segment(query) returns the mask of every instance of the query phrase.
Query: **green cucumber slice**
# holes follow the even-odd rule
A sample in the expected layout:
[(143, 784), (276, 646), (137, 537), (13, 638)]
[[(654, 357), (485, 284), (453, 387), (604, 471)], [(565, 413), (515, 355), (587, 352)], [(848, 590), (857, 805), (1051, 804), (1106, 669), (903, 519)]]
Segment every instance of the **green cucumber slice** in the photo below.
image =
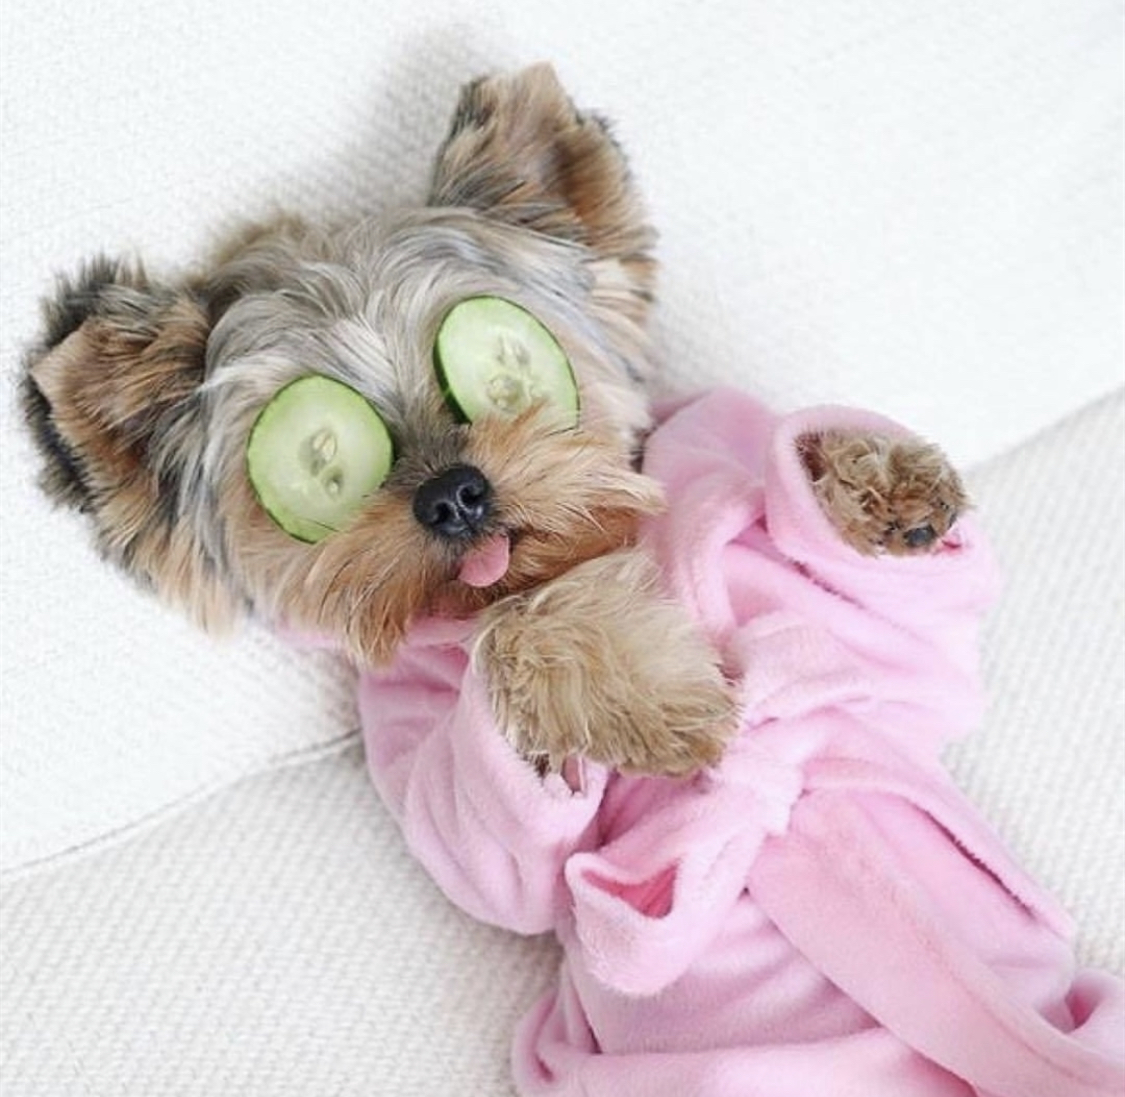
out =
[(260, 412), (250, 432), (246, 453), (248, 477), (258, 499), (269, 516), (286, 532), (299, 540), (314, 543), (348, 525), (362, 508), (363, 501), (385, 481), (394, 459), (393, 442), (381, 416), (359, 392), (336, 380), (320, 375), (309, 375), (292, 382), (279, 390)]
[(546, 402), (556, 409), (569, 427), (577, 423), (580, 397), (569, 359), (551, 332), (524, 308), (500, 297), (480, 296), (464, 300), (448, 311), (439, 328), (434, 347), (435, 368), (445, 397), (459, 417), (470, 423), (485, 415), (516, 416), (538, 402)]

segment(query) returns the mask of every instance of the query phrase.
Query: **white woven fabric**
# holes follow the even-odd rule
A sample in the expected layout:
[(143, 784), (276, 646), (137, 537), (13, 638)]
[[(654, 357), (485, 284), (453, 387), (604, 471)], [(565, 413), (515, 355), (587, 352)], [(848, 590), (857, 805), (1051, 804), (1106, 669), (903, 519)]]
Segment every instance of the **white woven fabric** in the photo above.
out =
[[(504, 1097), (510, 1093), (507, 1066), (511, 1027), (551, 978), (556, 952), (548, 939), (523, 940), (478, 925), (452, 908), (406, 853), (397, 830), (377, 801), (357, 750), (286, 773), (259, 776), (108, 852), (9, 884), (0, 891), (0, 975), (5, 1007), (0, 1015), (0, 1087), (6, 1097), (462, 1097)], [(1120, 478), (1105, 476), (1125, 459), (1125, 393), (1101, 404), (972, 475), (971, 483), (1001, 556), (1012, 570), (1010, 587), (989, 633), (987, 671), (993, 701), (986, 727), (957, 752), (954, 769), (1032, 871), (1064, 897), (1078, 918), (1080, 957), (1125, 972), (1125, 837), (1121, 793), (1125, 779), (1121, 554), (1125, 530)]]
[[(674, 385), (737, 381), (784, 407), (835, 399), (875, 406), (943, 440), (961, 463), (990, 456), (1119, 383), (1122, 357), (1121, 14), (1114, 0), (1008, 0), (909, 6), (890, 0), (611, 4), (588, 0), (351, 0), (312, 6), (292, 0), (120, 6), (7, 1), (0, 7), (2, 330), (0, 368), (10, 377), (36, 325), (36, 302), (55, 272), (98, 250), (142, 252), (157, 269), (188, 263), (219, 228), (282, 204), (311, 214), (374, 207), (419, 195), (459, 83), (480, 71), (551, 57), (578, 101), (613, 114), (663, 235), (664, 289), (658, 324)], [(3, 640), (2, 868), (17, 871), (122, 830), (281, 758), (335, 741), (351, 727), (346, 690), (329, 664), (297, 661), (259, 634), (219, 648), (129, 589), (86, 550), (73, 517), (49, 513), (31, 486), (32, 459), (13, 422), (10, 385), (1, 386), (4, 521), (0, 525)]]
[(957, 782), (979, 803), (1011, 848), (1080, 919), (1085, 961), (1125, 973), (1125, 508), (1125, 392), (1120, 392), (1037, 437), (1034, 442), (973, 472), (968, 479), (982, 522), (994, 541), (1005, 578), (1004, 594), (988, 620), (984, 643), (984, 669), (990, 705), (984, 728), (951, 751), (948, 759)]

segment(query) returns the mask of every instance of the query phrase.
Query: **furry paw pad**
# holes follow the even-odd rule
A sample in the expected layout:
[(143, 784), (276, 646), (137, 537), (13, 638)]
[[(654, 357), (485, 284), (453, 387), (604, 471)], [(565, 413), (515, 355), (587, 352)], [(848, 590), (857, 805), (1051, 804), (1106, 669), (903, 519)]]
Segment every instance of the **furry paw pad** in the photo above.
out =
[(489, 610), (475, 650), (475, 660), (488, 677), (499, 725), (517, 750), (540, 766), (557, 771), (566, 759), (580, 755), (627, 772), (681, 777), (718, 762), (739, 721), (735, 692), (722, 673), (718, 659), (680, 608), (660, 596), (655, 569), (637, 553), (625, 551), (584, 563), (528, 595), (507, 600)]
[(830, 432), (803, 437), (798, 446), (819, 504), (847, 543), (865, 555), (889, 554), (899, 556), (923, 554), (935, 551), (969, 501), (960, 478), (939, 448), (916, 438), (893, 439), (877, 434)]

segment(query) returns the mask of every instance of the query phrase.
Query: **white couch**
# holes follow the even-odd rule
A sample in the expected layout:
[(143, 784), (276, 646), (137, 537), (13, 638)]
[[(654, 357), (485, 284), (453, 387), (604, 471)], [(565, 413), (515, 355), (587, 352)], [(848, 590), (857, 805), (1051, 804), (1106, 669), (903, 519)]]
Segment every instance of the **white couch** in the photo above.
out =
[[(9, 0), (2, 11), (2, 371), (14, 377), (53, 273), (97, 251), (142, 253), (157, 270), (188, 264), (219, 229), (280, 204), (309, 213), (354, 211), (417, 198), (459, 84), (479, 72), (550, 57), (578, 102), (612, 115), (663, 238), (659, 333), (671, 388), (733, 380), (784, 407), (833, 400), (874, 406), (941, 440), (963, 467), (1008, 574), (1006, 595), (989, 622), (984, 660), (993, 703), (983, 728), (951, 756), (953, 771), (1022, 858), (1074, 911), (1082, 960), (1125, 970), (1125, 417), (1120, 8), (1102, 0), (1032, 0), (905, 6), (888, 0), (650, 5), (500, 0), (346, 0), (312, 9), (294, 2), (86, 8)], [(510, 1027), (552, 975), (552, 943), (517, 939), (470, 922), (446, 903), (409, 858), (363, 775), (346, 670), (326, 655), (297, 654), (255, 628), (224, 642), (201, 636), (108, 570), (87, 546), (75, 516), (52, 512), (33, 489), (34, 462), (5, 383), (0, 426), (3, 494), (0, 661), (0, 1089), (6, 1097), (505, 1094)]]

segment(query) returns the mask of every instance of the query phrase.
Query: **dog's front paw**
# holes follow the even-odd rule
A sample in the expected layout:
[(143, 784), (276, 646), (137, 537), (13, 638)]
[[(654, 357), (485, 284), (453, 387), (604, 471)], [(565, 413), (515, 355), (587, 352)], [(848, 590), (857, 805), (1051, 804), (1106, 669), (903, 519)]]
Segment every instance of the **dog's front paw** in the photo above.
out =
[(846, 542), (863, 554), (915, 555), (934, 551), (969, 502), (960, 478), (939, 448), (914, 437), (894, 439), (878, 434), (837, 432), (803, 436), (797, 445), (820, 505)]
[(582, 756), (626, 772), (668, 776), (683, 776), (718, 762), (738, 723), (734, 691), (722, 673), (717, 656), (695, 630), (682, 608), (661, 596), (654, 567), (639, 553), (625, 551), (587, 562), (533, 592), (500, 602), (488, 611), (475, 650), (477, 663), (489, 679), (497, 720), (517, 750), (539, 765), (558, 771), (567, 757)]

